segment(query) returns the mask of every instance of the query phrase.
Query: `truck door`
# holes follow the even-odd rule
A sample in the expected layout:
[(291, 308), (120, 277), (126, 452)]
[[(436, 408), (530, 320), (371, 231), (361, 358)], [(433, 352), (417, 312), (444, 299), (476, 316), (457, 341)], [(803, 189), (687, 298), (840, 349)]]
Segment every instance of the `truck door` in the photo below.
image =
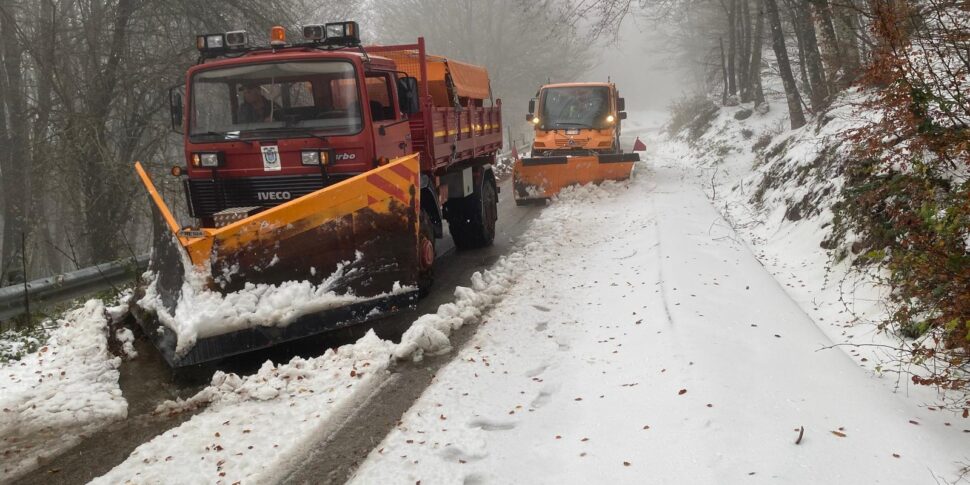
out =
[(390, 159), (411, 153), (410, 127), (400, 110), (395, 94), (393, 73), (378, 71), (372, 71), (365, 74), (368, 105), (364, 107), (369, 111), (372, 122), (373, 135), (375, 142), (375, 157), (379, 159), (383, 158)]

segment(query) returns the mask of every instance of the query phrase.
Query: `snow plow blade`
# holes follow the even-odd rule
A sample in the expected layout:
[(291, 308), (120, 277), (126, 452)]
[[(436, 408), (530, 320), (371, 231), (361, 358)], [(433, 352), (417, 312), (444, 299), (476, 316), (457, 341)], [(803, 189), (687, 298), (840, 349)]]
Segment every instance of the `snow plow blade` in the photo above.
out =
[(566, 186), (577, 184), (599, 183), (608, 180), (619, 181), (629, 179), (634, 163), (640, 160), (639, 153), (621, 153), (574, 156), (549, 156), (522, 158), (515, 161), (513, 172), (513, 184), (516, 201), (544, 200), (556, 195)]
[[(149, 193), (153, 213), (154, 239), (148, 275), (153, 277), (140, 292), (152, 298), (137, 296), (134, 309), (137, 320), (171, 367), (183, 367), (269, 347), (280, 343), (379, 318), (416, 304), (418, 273), (419, 158), (416, 154), (391, 161), (386, 165), (217, 228), (180, 229), (143, 168), (136, 163), (136, 171)], [(222, 328), (218, 322), (181, 343), (178, 316), (205, 310), (191, 307), (201, 291), (208, 301), (234, 301), (237, 292), (268, 291), (306, 282), (325, 293), (327, 301), (284, 300), (283, 310), (298, 309), (281, 321), (248, 320), (246, 325), (231, 323)]]

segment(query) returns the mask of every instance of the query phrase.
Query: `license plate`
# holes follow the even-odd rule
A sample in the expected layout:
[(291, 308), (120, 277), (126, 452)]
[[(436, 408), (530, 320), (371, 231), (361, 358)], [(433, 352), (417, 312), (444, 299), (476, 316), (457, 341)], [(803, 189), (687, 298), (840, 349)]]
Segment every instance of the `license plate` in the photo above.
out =
[(577, 135), (580, 133), (580, 129), (566, 129), (565, 134), (570, 135)]

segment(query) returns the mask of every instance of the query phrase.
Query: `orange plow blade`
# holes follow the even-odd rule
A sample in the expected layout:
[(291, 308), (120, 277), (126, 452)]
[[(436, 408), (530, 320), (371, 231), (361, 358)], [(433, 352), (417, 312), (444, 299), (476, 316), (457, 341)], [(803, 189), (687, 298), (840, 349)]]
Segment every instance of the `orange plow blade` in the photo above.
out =
[[(371, 319), (413, 305), (417, 295), (418, 268), (419, 160), (415, 154), (218, 228), (180, 229), (140, 164), (135, 167), (150, 196), (155, 222), (155, 238), (149, 270), (153, 276), (150, 291), (156, 302), (143, 310), (140, 322), (171, 366), (184, 366), (257, 349)], [(178, 315), (192, 314), (191, 304), (200, 292), (207, 292), (217, 299), (256, 287), (274, 289), (290, 282), (308, 282), (345, 301), (345, 305), (317, 305), (326, 309), (296, 316), (284, 322), (255, 322), (247, 328), (232, 328), (230, 332), (199, 331), (199, 339), (187, 350), (179, 329)], [(315, 308), (312, 304), (294, 300), (293, 307)]]
[(545, 200), (559, 193), (564, 187), (577, 184), (599, 183), (608, 180), (621, 181), (630, 177), (634, 165), (639, 159), (639, 153), (623, 153), (574, 156), (550, 156), (523, 158), (515, 160), (513, 171), (513, 184), (516, 202), (522, 202), (532, 200)]

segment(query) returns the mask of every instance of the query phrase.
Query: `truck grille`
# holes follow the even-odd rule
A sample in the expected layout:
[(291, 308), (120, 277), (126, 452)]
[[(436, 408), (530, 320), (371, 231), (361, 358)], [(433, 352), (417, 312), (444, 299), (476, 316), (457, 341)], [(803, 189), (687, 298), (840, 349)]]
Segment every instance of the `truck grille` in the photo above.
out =
[[(202, 219), (211, 219), (214, 214), (229, 208), (242, 207), (256, 207), (263, 208), (272, 207), (308, 194), (325, 187), (322, 175), (297, 175), (289, 176), (257, 177), (237, 179), (189, 179), (185, 181), (190, 215)], [(330, 175), (327, 186), (351, 177), (352, 175)]]
[(573, 144), (570, 146), (568, 138), (556, 138), (555, 141), (556, 146), (560, 148), (577, 147), (583, 147), (589, 142), (589, 138), (573, 138)]

